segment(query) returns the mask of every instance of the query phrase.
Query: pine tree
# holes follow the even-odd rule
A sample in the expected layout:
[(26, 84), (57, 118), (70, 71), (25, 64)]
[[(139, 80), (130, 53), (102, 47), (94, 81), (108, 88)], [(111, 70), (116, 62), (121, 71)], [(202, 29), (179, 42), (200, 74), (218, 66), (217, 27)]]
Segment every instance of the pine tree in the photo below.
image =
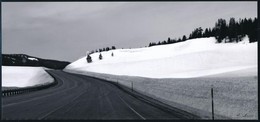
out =
[(111, 55), (113, 57), (114, 56), (113, 51)]
[(192, 32), (189, 37), (189, 39), (199, 38), (203, 37), (202, 36), (203, 29), (200, 27), (198, 28), (197, 28), (193, 31)]
[(117, 48), (114, 46), (112, 46), (112, 49), (115, 50)]
[(229, 25), (228, 33), (229, 41), (229, 42), (238, 41), (237, 36), (237, 30), (235, 18), (230, 18)]
[(250, 43), (252, 42), (256, 42), (257, 40), (257, 19), (252, 20), (251, 17), (248, 21), (248, 35)]
[(177, 42), (181, 42), (182, 41), (181, 38), (178, 38)]
[(204, 34), (203, 32), (203, 37), (210, 37), (209, 34), (209, 30), (210, 29), (206, 28)]
[(108, 47), (106, 47), (106, 51), (109, 51), (111, 49)]
[(148, 47), (151, 47), (152, 46), (152, 42), (151, 44), (150, 42)]
[(185, 35), (183, 35), (182, 40), (182, 41), (186, 41), (187, 39)]
[(201, 38), (202, 36), (203, 30), (200, 26), (197, 31), (197, 38)]
[(227, 36), (227, 27), (226, 20), (222, 19), (218, 19), (217, 23), (215, 25), (215, 31), (216, 29), (215, 36), (216, 38), (218, 43), (221, 43), (223, 39)]
[(99, 59), (100, 60), (104, 59), (102, 58), (102, 54), (100, 52)]
[(253, 21), (252, 26), (253, 27), (252, 31), (252, 35), (250, 37), (250, 44), (252, 42), (256, 42), (257, 40), (257, 31), (259, 34), (259, 30), (258, 32), (257, 29), (258, 25), (257, 27), (258, 20), (256, 17)]
[(172, 39), (171, 43), (176, 43), (178, 41), (176, 39)]
[(90, 55), (88, 55), (87, 58), (87, 62), (90, 63), (92, 62), (92, 59)]
[(170, 44), (171, 42), (170, 36), (169, 38), (168, 36), (167, 44)]
[(164, 40), (162, 43), (162, 45), (164, 45), (168, 43)]

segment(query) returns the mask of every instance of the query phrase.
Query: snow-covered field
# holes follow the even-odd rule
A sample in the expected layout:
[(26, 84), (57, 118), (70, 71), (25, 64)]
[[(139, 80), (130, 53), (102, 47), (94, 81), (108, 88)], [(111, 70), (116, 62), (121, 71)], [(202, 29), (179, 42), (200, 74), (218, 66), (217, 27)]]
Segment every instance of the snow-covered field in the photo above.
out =
[[(65, 71), (93, 76), (109, 80), (114, 82), (118, 82), (122, 85), (131, 87), (131, 82), (133, 82), (135, 90), (160, 100), (166, 103), (200, 115), (204, 118), (210, 118), (211, 114), (211, 107), (210, 90), (212, 86), (214, 88), (215, 102), (215, 112), (217, 115), (216, 119), (223, 119), (227, 118), (238, 119), (257, 119), (258, 117), (257, 81), (258, 77), (257, 72), (257, 43), (248, 43), (248, 38), (246, 37), (241, 43), (226, 43), (216, 44), (216, 38), (208, 38), (194, 39), (174, 44), (156, 46), (147, 48), (127, 49), (119, 49), (106, 52), (102, 52), (103, 60), (98, 59), (99, 53), (91, 54), (93, 62), (87, 64), (86, 57), (84, 57), (74, 62), (66, 67)], [(114, 57), (110, 56), (113, 51)]]
[(49, 83), (54, 82), (54, 79), (41, 67), (31, 67), (13, 66), (2, 66), (2, 87), (24, 87), (40, 85)]

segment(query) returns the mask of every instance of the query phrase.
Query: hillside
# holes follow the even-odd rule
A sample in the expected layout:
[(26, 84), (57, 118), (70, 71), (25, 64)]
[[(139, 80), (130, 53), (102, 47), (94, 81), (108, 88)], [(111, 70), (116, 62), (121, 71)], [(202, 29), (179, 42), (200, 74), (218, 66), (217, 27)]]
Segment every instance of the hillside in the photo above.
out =
[[(100, 53), (95, 53), (90, 55), (92, 58), (92, 63), (87, 63), (86, 56), (72, 63), (65, 68), (66, 70), (85, 71), (110, 74), (116, 75), (137, 76), (153, 78), (183, 78), (200, 77), (204, 76), (220, 74), (230, 72), (241, 71), (238, 73), (245, 73), (241, 70), (249, 71), (247, 70), (251, 69), (254, 71), (249, 70), (250, 74), (255, 75), (257, 74), (257, 42), (253, 43), (249, 43), (248, 37), (246, 35), (241, 42), (237, 43), (216, 43), (217, 40), (214, 37), (206, 38), (193, 39), (173, 44), (163, 45), (158, 46), (141, 48), (131, 49), (119, 49), (105, 52), (101, 52), (103, 59), (101, 60), (98, 59)], [(238, 74), (233, 74), (234, 75), (240, 75)], [(112, 51), (114, 55), (112, 56)]]
[[(258, 119), (258, 112), (257, 108), (258, 104), (258, 90), (257, 88), (258, 80), (257, 49), (258, 42), (250, 43), (248, 37), (243, 38), (242, 42), (236, 43), (216, 43), (217, 40), (213, 37), (209, 38), (203, 38), (193, 39), (173, 44), (161, 45), (146, 48), (126, 49), (119, 49), (112, 51), (104, 52), (101, 52), (103, 59), (99, 61), (99, 53), (91, 54), (92, 59), (92, 63), (87, 63), (86, 56), (68, 65), (64, 70), (68, 72), (90, 76), (107, 80), (129, 88), (133, 88), (133, 90), (158, 100), (172, 106), (198, 115), (205, 119), (211, 119), (211, 88), (214, 88), (214, 101), (215, 119)], [(112, 57), (112, 53), (115, 55)]]
[(71, 62), (61, 61), (46, 59), (44, 59), (36, 57), (23, 54), (2, 54), (2, 65), (5, 66), (31, 66), (44, 67), (54, 69), (62, 69), (66, 67)]

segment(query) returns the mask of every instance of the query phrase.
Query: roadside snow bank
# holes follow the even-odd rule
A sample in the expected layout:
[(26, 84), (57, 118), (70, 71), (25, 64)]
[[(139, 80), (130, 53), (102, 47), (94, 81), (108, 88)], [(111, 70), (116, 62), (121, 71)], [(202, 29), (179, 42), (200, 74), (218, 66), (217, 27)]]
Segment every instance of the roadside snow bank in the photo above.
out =
[(50, 83), (55, 81), (54, 80), (47, 72), (46, 73), (42, 67), (28, 67), (10, 66), (2, 66), (2, 87), (25, 87), (38, 85)]
[[(93, 63), (87, 63), (86, 56), (68, 65), (65, 69), (81, 71), (86, 71), (109, 74), (118, 75), (136, 76), (154, 78), (187, 78), (198, 77), (223, 73), (228, 72), (241, 70), (251, 68), (257, 68), (257, 43), (246, 43), (246, 40), (249, 39), (245, 37), (243, 41), (241, 41), (245, 43), (224, 43), (216, 44), (216, 39), (213, 37), (209, 38), (193, 39), (178, 43), (165, 45), (155, 46), (147, 48), (123, 49), (112, 50), (105, 52), (101, 52), (103, 59), (99, 61), (99, 53), (91, 54), (92, 59)], [(111, 56), (113, 51), (114, 56)]]

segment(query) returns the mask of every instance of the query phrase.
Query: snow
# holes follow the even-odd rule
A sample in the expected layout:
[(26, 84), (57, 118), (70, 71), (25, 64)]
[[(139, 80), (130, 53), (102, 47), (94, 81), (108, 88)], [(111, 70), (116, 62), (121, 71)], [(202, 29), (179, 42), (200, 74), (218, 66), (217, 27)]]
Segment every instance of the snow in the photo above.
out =
[[(226, 43), (216, 44), (216, 39), (213, 37), (209, 38), (194, 39), (179, 43), (159, 46), (155, 46), (147, 48), (126, 49), (122, 49), (112, 50), (105, 52), (101, 52), (103, 59), (99, 60), (99, 53), (95, 53), (90, 55), (92, 58), (92, 63), (86, 63), (86, 57), (80, 59), (72, 63), (65, 68), (71, 70), (86, 71), (109, 74), (118, 75), (139, 76), (143, 77), (156, 78), (185, 78), (198, 77), (217, 74), (234, 71), (252, 68), (257, 68), (257, 43), (246, 43), (249, 37), (245, 37), (241, 43)], [(111, 53), (113, 52), (114, 56), (112, 58)]]
[[(98, 59), (99, 53), (91, 54), (93, 62), (88, 64), (85, 57), (84, 57), (72, 63), (65, 68), (64, 71), (101, 78), (131, 88), (132, 81), (134, 85), (134, 90), (159, 100), (170, 105), (198, 115), (205, 119), (211, 119), (211, 104), (210, 89), (214, 87), (215, 119), (225, 119), (229, 118), (234, 119), (258, 119), (258, 92), (257, 85), (258, 81), (257, 48), (257, 42), (253, 43), (249, 43), (247, 35), (240, 43), (223, 43), (217, 44), (215, 38), (204, 38), (188, 40), (180, 43), (156, 46), (146, 48), (126, 49), (119, 49), (106, 52), (102, 52), (103, 60)], [(110, 56), (113, 51), (114, 57)]]
[(34, 61), (32, 60), (38, 61), (38, 59), (30, 57), (27, 59)]
[(2, 66), (2, 87), (25, 87), (38, 85), (50, 83), (55, 81), (54, 80), (42, 67), (31, 67), (13, 66)]

